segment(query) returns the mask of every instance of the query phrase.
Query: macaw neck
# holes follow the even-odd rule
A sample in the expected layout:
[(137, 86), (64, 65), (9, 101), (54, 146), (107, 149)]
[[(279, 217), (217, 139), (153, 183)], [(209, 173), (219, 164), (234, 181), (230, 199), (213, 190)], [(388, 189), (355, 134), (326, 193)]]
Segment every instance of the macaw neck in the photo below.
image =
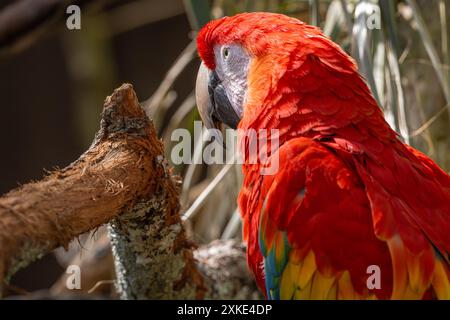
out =
[[(366, 97), (356, 96), (352, 99), (341, 100), (322, 98), (315, 96), (311, 97), (307, 96), (291, 98), (285, 96), (277, 100), (275, 104), (267, 104), (261, 108), (259, 113), (247, 118), (245, 114), (239, 126), (239, 133), (241, 137), (255, 136), (258, 143), (258, 152), (268, 157), (289, 140), (299, 137), (306, 137), (322, 143), (330, 148), (341, 151), (350, 155), (365, 154), (375, 157), (377, 151), (385, 145), (396, 145), (398, 141), (397, 135), (389, 126), (385, 120), (381, 110), (371, 96)], [(251, 154), (244, 158), (244, 165), (249, 166), (255, 165), (259, 166), (264, 163), (251, 161)]]
[(305, 137), (326, 143), (329, 147), (344, 150), (352, 154), (369, 152), (380, 144), (390, 144), (397, 140), (396, 134), (389, 126), (385, 120), (382, 112), (372, 95), (365, 81), (359, 74), (356, 66), (351, 58), (337, 48), (333, 47), (333, 55), (317, 55), (312, 54), (290, 55), (291, 59), (288, 63), (281, 61), (275, 63), (271, 59), (259, 59), (251, 69), (246, 102), (244, 106), (244, 113), (239, 127), (244, 133), (250, 130), (258, 132), (276, 130), (279, 136), (279, 147), (289, 140), (298, 137)]

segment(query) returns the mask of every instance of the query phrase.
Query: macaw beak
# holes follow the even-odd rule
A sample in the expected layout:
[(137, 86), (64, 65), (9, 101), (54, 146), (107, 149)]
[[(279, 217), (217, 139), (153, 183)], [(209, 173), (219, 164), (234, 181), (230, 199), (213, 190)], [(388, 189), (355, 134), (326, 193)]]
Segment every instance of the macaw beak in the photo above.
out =
[(216, 72), (208, 69), (202, 62), (199, 69), (196, 82), (196, 101), (200, 116), (205, 126), (209, 129), (216, 128), (218, 129), (222, 122), (231, 128), (236, 129), (240, 120), (240, 118), (232, 106), (229, 100), (223, 85)]

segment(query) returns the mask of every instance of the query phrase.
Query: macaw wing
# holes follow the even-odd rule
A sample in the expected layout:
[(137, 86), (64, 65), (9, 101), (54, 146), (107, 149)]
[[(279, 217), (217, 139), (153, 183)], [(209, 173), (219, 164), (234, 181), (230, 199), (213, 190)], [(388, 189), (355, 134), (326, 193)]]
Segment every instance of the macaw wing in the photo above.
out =
[[(430, 243), (421, 253), (420, 258), (411, 254), (406, 248), (400, 234), (394, 234), (388, 239), (380, 239), (375, 233), (372, 208), (365, 187), (356, 169), (339, 158), (336, 154), (319, 143), (305, 138), (296, 138), (286, 143), (279, 149), (278, 158), (280, 165), (277, 174), (263, 176), (259, 198), (259, 206), (261, 214), (259, 219), (258, 244), (263, 259), (266, 296), (273, 299), (327, 299), (416, 298), (429, 297), (448, 298), (449, 291), (448, 269), (434, 252)], [(378, 268), (380, 275), (379, 284), (367, 285), (374, 268)]]

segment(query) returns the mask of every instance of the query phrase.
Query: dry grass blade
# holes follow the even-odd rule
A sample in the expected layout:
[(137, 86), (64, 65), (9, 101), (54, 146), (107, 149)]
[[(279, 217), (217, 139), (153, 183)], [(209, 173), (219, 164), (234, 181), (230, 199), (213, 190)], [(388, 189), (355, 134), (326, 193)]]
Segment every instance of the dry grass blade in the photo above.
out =
[(162, 135), (164, 140), (166, 144), (170, 143), (170, 138), (173, 131), (179, 127), (181, 123), (190, 113), (194, 108), (196, 104), (195, 95), (193, 91), (182, 103), (170, 120), (168, 124), (164, 130)]
[(447, 105), (443, 107), (434, 115), (422, 125), (417, 129), (410, 133), (410, 137), (414, 137), (419, 135), (423, 133), (426, 130), (443, 114), (444, 114), (448, 107), (448, 105)]
[(158, 88), (154, 94), (147, 100), (143, 104), (144, 109), (149, 117), (154, 118), (156, 113), (162, 113), (163, 116), (165, 110), (160, 110), (159, 106), (161, 106), (164, 99), (169, 90), (170, 90), (180, 74), (193, 59), (196, 55), (196, 42), (192, 41), (183, 51), (169, 70)]
[(372, 92), (379, 105), (381, 105), (378, 94), (373, 74), (372, 57), (370, 49), (371, 39), (371, 30), (367, 27), (368, 15), (373, 14), (372, 11), (375, 5), (365, 0), (360, 0), (357, 5), (355, 11), (355, 22), (353, 26), (353, 36), (354, 38), (352, 50), (352, 54), (357, 61), (361, 74), (365, 77)]
[(222, 240), (227, 240), (236, 237), (241, 225), (241, 218), (240, 213), (238, 208), (237, 208), (231, 217), (222, 234), (221, 237)]
[(403, 88), (402, 88), (400, 71), (397, 58), (394, 52), (389, 45), (387, 48), (387, 59), (393, 82), (395, 94), (395, 98), (396, 98), (394, 102), (397, 108), (397, 112), (399, 131), (400, 134), (406, 143), (410, 144), (409, 135), (409, 131), (406, 113), (404, 98)]
[(203, 152), (203, 147), (208, 136), (208, 133), (205, 129), (202, 134), (198, 136), (198, 138), (195, 142), (194, 153), (192, 157), (192, 160), (187, 169), (183, 181), (181, 197), (181, 202), (183, 206), (187, 203), (189, 192), (190, 187), (191, 187), (195, 171), (197, 167), (197, 164), (201, 163)]
[(230, 172), (234, 165), (234, 163), (229, 163), (231, 164), (226, 164), (202, 192), (199, 196), (183, 215), (182, 218), (185, 221), (193, 218), (198, 212), (198, 211), (205, 202), (212, 191), (216, 188), (226, 175)]
[(446, 75), (441, 67), (441, 61), (439, 57), (438, 52), (434, 44), (427, 26), (421, 14), (417, 4), (415, 0), (406, 0), (412, 10), (413, 14), (414, 20), (417, 24), (418, 31), (420, 34), (424, 45), (435, 71), (447, 102), (448, 107), (450, 113), (450, 90)]
[(380, 4), (383, 14), (384, 24), (386, 28), (387, 35), (385, 39), (386, 43), (386, 51), (388, 67), (391, 77), (391, 88), (393, 92), (393, 98), (391, 102), (392, 110), (397, 121), (398, 127), (398, 131), (406, 143), (410, 143), (409, 129), (408, 125), (407, 114), (405, 103), (404, 93), (401, 81), (401, 76), (398, 56), (399, 48), (397, 30), (394, 17), (395, 15), (395, 10), (392, 2), (387, 0), (381, 0)]
[(320, 22), (319, 2), (318, 0), (309, 0), (310, 10), (310, 24), (315, 26), (319, 26)]
[(351, 16), (351, 12), (349, 12), (346, 0), (340, 0), (341, 5), (343, 14), (344, 14), (344, 17), (347, 28), (347, 30), (349, 34), (352, 32), (353, 28), (353, 24)]
[(323, 29), (324, 34), (334, 40), (336, 39), (341, 27), (345, 25), (345, 16), (343, 12), (341, 3), (337, 0), (333, 0), (329, 7), (327, 11), (325, 22)]
[[(448, 66), (450, 63), (450, 45), (448, 35), (447, 11), (447, 5), (445, 1), (441, 0), (439, 3), (439, 10), (441, 29), (441, 33), (442, 51), (443, 61), (444, 65)], [(446, 75), (447, 77), (447, 83), (450, 87), (450, 69), (447, 69)]]
[(385, 102), (385, 87), (384, 71), (386, 63), (386, 50), (383, 36), (381, 33), (382, 38), (378, 42), (376, 45), (373, 67), (373, 71), (375, 83), (379, 95), (380, 101)]

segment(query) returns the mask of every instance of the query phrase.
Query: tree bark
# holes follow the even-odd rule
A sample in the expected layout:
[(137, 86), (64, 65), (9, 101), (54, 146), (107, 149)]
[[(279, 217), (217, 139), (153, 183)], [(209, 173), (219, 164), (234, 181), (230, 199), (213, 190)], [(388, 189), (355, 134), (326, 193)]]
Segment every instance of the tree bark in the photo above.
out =
[(0, 278), (7, 278), (16, 271), (47, 252), (59, 246), (65, 246), (76, 236), (109, 221), (127, 208), (131, 208), (140, 199), (154, 192), (157, 185), (156, 180), (163, 178), (159, 162), (163, 151), (161, 143), (156, 136), (153, 126), (139, 106), (131, 85), (124, 85), (106, 99), (101, 122), (101, 127), (92, 145), (78, 160), (61, 170), (56, 170), (40, 181), (24, 185), (8, 193), (0, 198), (0, 269)]

